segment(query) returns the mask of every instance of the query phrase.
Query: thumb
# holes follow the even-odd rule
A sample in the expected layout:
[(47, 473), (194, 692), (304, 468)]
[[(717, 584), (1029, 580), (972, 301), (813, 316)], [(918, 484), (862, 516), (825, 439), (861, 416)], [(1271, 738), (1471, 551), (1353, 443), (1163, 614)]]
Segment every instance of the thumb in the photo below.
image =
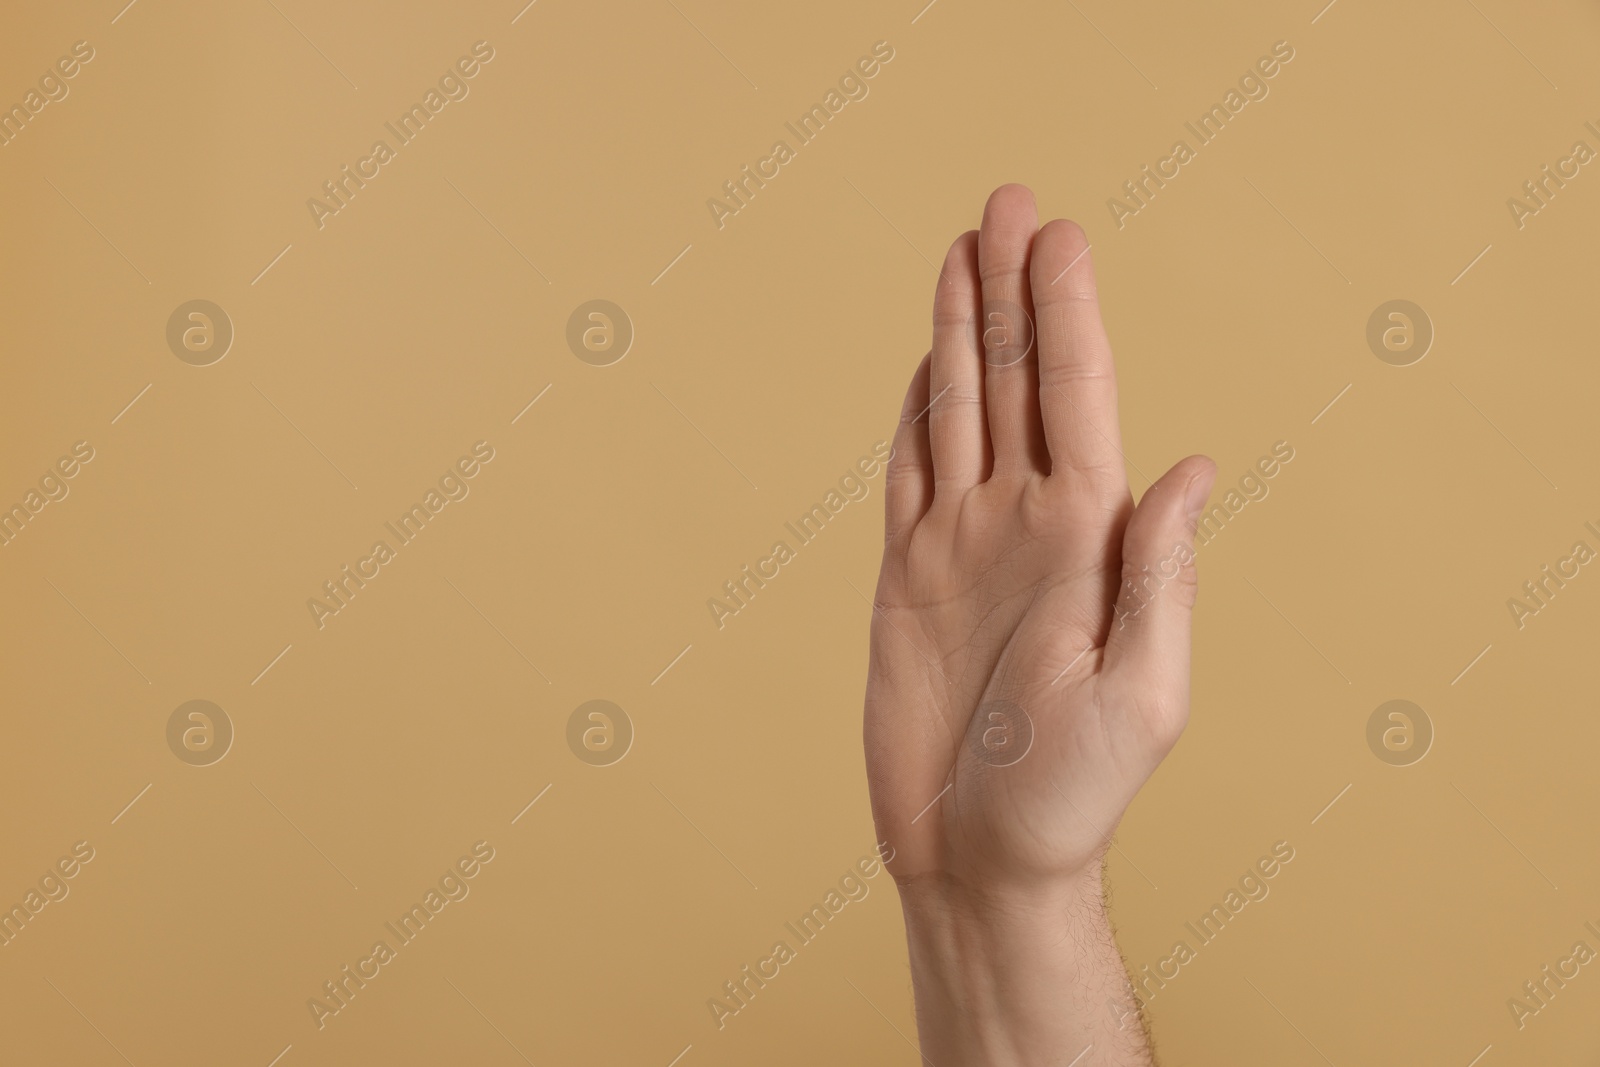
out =
[(1122, 581), (1108, 638), (1103, 671), (1120, 687), (1125, 687), (1138, 705), (1157, 710), (1172, 729), (1168, 742), (1174, 742), (1187, 717), (1192, 612), (1198, 590), (1193, 545), (1196, 522), (1207, 501), (1217, 472), (1214, 463), (1204, 456), (1191, 456), (1179, 462), (1146, 491), (1125, 528), (1122, 555)]

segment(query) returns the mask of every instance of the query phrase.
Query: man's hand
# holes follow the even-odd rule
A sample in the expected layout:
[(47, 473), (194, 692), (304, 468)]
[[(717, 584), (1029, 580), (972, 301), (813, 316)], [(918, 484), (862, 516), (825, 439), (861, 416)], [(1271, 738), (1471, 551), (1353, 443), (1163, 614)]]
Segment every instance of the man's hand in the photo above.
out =
[(886, 480), (886, 543), (873, 617), (865, 725), (869, 785), (880, 838), (889, 844), (907, 918), (924, 1053), (938, 1065), (1068, 1062), (1093, 1043), (1095, 1064), (1149, 1064), (1142, 1028), (1119, 1021), (1115, 1006), (1132, 1007), (1125, 973), (1105, 921), (1100, 881), (1103, 852), (1127, 805), (1177, 739), (1187, 719), (1191, 611), (1196, 591), (1191, 538), (1216, 472), (1208, 459), (1190, 456), (1172, 468), (1133, 507), (1121, 454), (1112, 356), (1100, 320), (1088, 241), (1078, 225), (1058, 219), (1040, 229), (1030, 190), (1011, 184), (990, 196), (980, 229), (955, 240), (936, 285), (932, 350), (912, 376)]

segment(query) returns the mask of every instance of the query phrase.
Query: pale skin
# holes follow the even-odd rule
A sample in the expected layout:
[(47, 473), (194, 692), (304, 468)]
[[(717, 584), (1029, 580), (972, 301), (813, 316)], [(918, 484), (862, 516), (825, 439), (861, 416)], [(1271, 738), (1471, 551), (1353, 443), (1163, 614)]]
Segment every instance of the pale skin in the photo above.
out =
[(954, 241), (935, 285), (932, 349), (911, 378), (886, 478), (886, 540), (873, 617), (864, 734), (873, 814), (898, 887), (907, 929), (922, 1055), (937, 1067), (1031, 1065), (1146, 1067), (1154, 1062), (1104, 906), (1103, 856), (1126, 807), (1182, 733), (1189, 711), (1190, 620), (1196, 592), (1191, 540), (1216, 472), (1202, 455), (1180, 460), (1133, 504), (1121, 451), (1113, 358), (1101, 321), (1088, 240), (1077, 224), (1057, 219), (1040, 228), (1033, 194), (1007, 184), (990, 195), (980, 228)]

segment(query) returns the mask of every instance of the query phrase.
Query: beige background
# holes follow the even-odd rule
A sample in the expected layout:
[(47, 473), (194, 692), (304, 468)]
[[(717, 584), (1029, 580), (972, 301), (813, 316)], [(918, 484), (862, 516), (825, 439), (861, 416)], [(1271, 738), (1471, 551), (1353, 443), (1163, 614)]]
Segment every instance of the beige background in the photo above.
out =
[[(1231, 482), (1281, 439), (1295, 459), (1203, 554), (1192, 726), (1126, 818), (1110, 862), (1121, 945), (1135, 968), (1153, 963), (1278, 840), (1297, 857), (1149, 1006), (1166, 1064), (1567, 1064), (1593, 1059), (1600, 976), (1587, 967), (1519, 1031), (1505, 1003), (1600, 921), (1594, 698), (1600, 581), (1585, 570), (1519, 632), (1505, 603), (1600, 521), (1593, 429), (1593, 249), (1600, 181), (1587, 167), (1519, 231), (1505, 202), (1600, 120), (1593, 5), (1476, 0), (1207, 5), (820, 3), (783, 8), (711, 1), (347, 4), (98, 0), (13, 11), (0, 41), (0, 101), (16, 101), (79, 39), (97, 55), (0, 155), (6, 238), (0, 501), (9, 508), (78, 440), (97, 455), (0, 555), (5, 626), (2, 902), (10, 906), (81, 839), (96, 855), (0, 954), (5, 1061), (34, 1064), (567, 1064), (917, 1063), (898, 906), (885, 876), (719, 1033), (705, 1005), (873, 844), (858, 737), (868, 611), (881, 527), (881, 478), (720, 632), (705, 604), (892, 428), (904, 381), (926, 348), (932, 266), (1002, 180), (1030, 182), (1046, 215), (1077, 217), (1090, 232), (1121, 375), (1125, 445), (1136, 493), (1179, 456), (1205, 450)], [(305, 604), (479, 439), (497, 455), (433, 524), (320, 632)], [(1105, 204), (1281, 39), (1297, 53), (1257, 101), (1121, 231)], [(497, 855), (428, 929), (319, 1032), (305, 1004), (480, 839)], [(305, 205), (479, 39), (496, 51), (469, 88), (320, 231)], [(896, 58), (720, 232), (704, 204), (881, 39)], [(237, 329), (231, 352), (209, 368), (180, 363), (164, 342), (168, 315), (194, 297), (220, 303)], [(567, 350), (567, 316), (595, 297), (626, 308), (638, 335), (624, 360), (598, 369)], [(1421, 304), (1438, 332), (1425, 360), (1393, 368), (1366, 347), (1368, 314), (1397, 297)], [(165, 743), (172, 709), (197, 697), (223, 706), (238, 734), (222, 762), (185, 766)], [(1421, 763), (1389, 767), (1366, 747), (1367, 717), (1393, 697), (1425, 708), (1437, 737)], [(599, 697), (625, 708), (637, 737), (621, 763), (585, 766), (564, 739), (573, 708)]]

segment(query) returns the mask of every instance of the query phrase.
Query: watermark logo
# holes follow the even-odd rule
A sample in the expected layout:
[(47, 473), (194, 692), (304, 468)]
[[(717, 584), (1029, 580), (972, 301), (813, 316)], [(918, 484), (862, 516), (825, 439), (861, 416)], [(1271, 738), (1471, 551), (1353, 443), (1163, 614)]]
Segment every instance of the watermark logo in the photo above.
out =
[(1029, 753), (1034, 739), (1034, 727), (1030, 716), (1019, 706), (1007, 700), (992, 700), (979, 707), (968, 735), (969, 748), (975, 758), (989, 766), (1004, 767), (1015, 765)]
[(1434, 735), (1433, 723), (1425, 711), (1413, 702), (1401, 699), (1386, 701), (1373, 711), (1367, 722), (1366, 735), (1369, 749), (1382, 761), (1393, 766), (1408, 766), (1419, 762), (1430, 750)]
[[(1518, 1030), (1524, 1029), (1528, 1019), (1540, 1013), (1569, 982), (1579, 976), (1581, 969), (1598, 958), (1595, 951), (1584, 939), (1574, 942), (1570, 954), (1557, 960), (1554, 965), (1544, 964), (1534, 979), (1525, 982), (1518, 996), (1507, 998), (1507, 1008)], [(1589, 934), (1600, 937), (1600, 928), (1592, 921), (1586, 921), (1584, 925)]]
[(169, 348), (177, 358), (193, 366), (209, 366), (221, 360), (230, 350), (234, 335), (233, 325), (226, 311), (210, 300), (195, 299), (182, 304), (172, 312), (167, 323), (166, 335)]
[(870, 83), (895, 56), (895, 50), (887, 40), (881, 40), (873, 44), (870, 55), (864, 55), (842, 73), (835, 87), (831, 87), (807, 111), (783, 125), (793, 144), (787, 139), (775, 140), (765, 155), (758, 157), (754, 165), (744, 164), (732, 178), (724, 182), (718, 195), (707, 199), (706, 204), (711, 220), (719, 231), (725, 228), (727, 221), (749, 207), (756, 195), (779, 176), (788, 165), (798, 157), (799, 150), (813, 142), (851, 103), (864, 101), (870, 93)]
[(1294, 447), (1285, 440), (1278, 440), (1272, 447), (1270, 454), (1261, 456), (1238, 480), (1236, 488), (1229, 487), (1223, 494), (1221, 502), (1212, 506), (1198, 518), (1195, 533), (1195, 549), (1208, 546), (1249, 504), (1265, 500), (1271, 492), (1270, 482), (1296, 455)]
[(1112, 1011), (1121, 1030), (1126, 1015), (1133, 1014), (1146, 1005), (1200, 955), (1200, 950), (1214, 943), (1249, 905), (1262, 903), (1271, 893), (1271, 882), (1296, 856), (1296, 850), (1287, 840), (1274, 842), (1269, 854), (1261, 855), (1219, 899), (1215, 899), (1209, 910), (1184, 925), (1186, 933), (1182, 939), (1175, 941), (1169, 953), (1154, 964), (1142, 966), (1135, 977), (1130, 979), (1130, 988), (1135, 1000), (1135, 1007), (1124, 1012), (1111, 1000)]
[(72, 891), (68, 882), (79, 874), (83, 866), (93, 860), (96, 854), (92, 845), (86, 840), (81, 840), (73, 845), (71, 853), (60, 857), (25, 894), (8, 908), (0, 903), (0, 948), (6, 947), (28, 927), (49, 904), (64, 901)]
[[(1545, 564), (1533, 580), (1524, 581), (1522, 596), (1507, 599), (1507, 604), (1512, 620), (1519, 631), (1525, 627), (1527, 620), (1543, 611), (1561, 590), (1581, 573), (1581, 568), (1596, 557), (1596, 552), (1583, 539), (1574, 543), (1569, 554), (1556, 560), (1554, 564)], [(1585, 528), (1600, 539), (1600, 529), (1592, 522), (1585, 522)]]
[[(1522, 184), (1522, 194), (1507, 199), (1507, 207), (1517, 230), (1523, 230), (1528, 219), (1540, 213), (1566, 184), (1577, 177), (1585, 165), (1596, 158), (1596, 152), (1584, 140), (1576, 140), (1567, 155), (1557, 159), (1555, 165), (1545, 164), (1538, 175)], [(1600, 138), (1600, 128), (1592, 121), (1586, 121), (1584, 127)]]
[(782, 968), (798, 958), (800, 950), (812, 942), (849, 904), (863, 901), (870, 893), (869, 879), (875, 878), (894, 858), (895, 850), (886, 842), (879, 842), (873, 855), (861, 856), (810, 909), (795, 920), (784, 923), (786, 938), (774, 942), (768, 954), (758, 958), (754, 964), (745, 964), (733, 978), (724, 982), (721, 992), (706, 1001), (711, 1020), (719, 1031), (725, 1028), (728, 1020), (750, 1007), (754, 997), (779, 976)]
[(192, 766), (208, 766), (221, 760), (230, 750), (234, 735), (232, 720), (221, 707), (207, 700), (197, 699), (186, 702), (174, 710), (167, 723), (166, 733), (168, 746), (180, 760)]
[(334, 178), (323, 182), (321, 195), (307, 198), (306, 207), (317, 229), (324, 230), (327, 220), (352, 205), (354, 198), (398, 156), (399, 150), (415, 141), (423, 130), (433, 124), (449, 104), (466, 100), (471, 90), (470, 83), (496, 56), (494, 47), (482, 39), (471, 46), (470, 55), (461, 55), (420, 98), (394, 120), (383, 124), (394, 143), (382, 138), (373, 141), (368, 155), (357, 158), (354, 166), (343, 164)]
[(305, 603), (313, 623), (319, 631), (325, 628), (327, 618), (335, 616), (351, 605), (355, 596), (398, 557), (398, 549), (412, 543), (433, 523), (448, 505), (465, 500), (471, 493), (470, 483), (496, 455), (494, 447), (484, 439), (472, 444), (470, 453), (461, 455), (410, 509), (383, 525), (394, 542), (392, 546), (388, 539), (375, 540), (368, 554), (357, 559), (354, 565), (344, 564), (334, 578), (323, 583), (321, 596), (308, 598)]
[(1175, 140), (1167, 154), (1152, 164), (1145, 164), (1134, 178), (1122, 182), (1123, 193), (1106, 199), (1107, 208), (1118, 230), (1124, 229), (1127, 220), (1150, 206), (1158, 192), (1178, 176), (1186, 166), (1198, 158), (1200, 151), (1215, 140), (1251, 103), (1264, 101), (1270, 93), (1269, 84), (1297, 54), (1288, 40), (1280, 40), (1273, 45), (1269, 54), (1260, 56), (1222, 96), (1194, 120), (1183, 123), (1186, 132), (1194, 141), (1192, 146), (1188, 137)]
[(1429, 352), (1434, 336), (1433, 324), (1426, 311), (1412, 301), (1397, 299), (1385, 302), (1374, 310), (1368, 320), (1366, 331), (1367, 343), (1373, 354), (1382, 361), (1393, 366), (1408, 366), (1419, 362)]
[(470, 882), (497, 856), (494, 847), (486, 840), (479, 840), (453, 864), (446, 867), (436, 883), (398, 917), (384, 924), (385, 936), (375, 941), (368, 956), (357, 958), (354, 965), (344, 964), (332, 979), (324, 981), (321, 992), (307, 999), (306, 1005), (317, 1029), (323, 1031), (328, 1020), (350, 1007), (354, 998), (382, 973), (389, 963), (397, 959), (400, 950), (416, 940), (425, 929), (430, 929), (447, 906), (467, 899), (471, 889)]
[(634, 338), (633, 324), (626, 311), (612, 301), (596, 299), (583, 303), (573, 311), (567, 322), (566, 335), (568, 347), (578, 359), (593, 366), (602, 367), (613, 365), (625, 357), (630, 349)]
[(879, 440), (873, 444), (870, 455), (861, 456), (826, 493), (805, 512), (783, 526), (794, 541), (793, 545), (786, 539), (774, 541), (768, 555), (758, 558), (754, 565), (745, 565), (734, 579), (724, 582), (722, 596), (707, 598), (707, 608), (717, 629), (723, 629), (727, 618), (737, 615), (751, 605), (755, 596), (780, 574), (782, 569), (798, 558), (799, 549), (806, 547), (851, 503), (865, 500), (870, 492), (869, 480), (884, 470), (893, 453), (888, 441)]
[[(977, 333), (985, 362), (992, 367), (1010, 366), (1023, 360), (1032, 352), (1035, 340), (1035, 329), (1033, 317), (1021, 306), (1006, 300), (983, 301), (981, 328)], [(968, 318), (967, 339), (974, 337), (973, 323), (977, 313)]]
[(631, 748), (634, 736), (633, 725), (629, 716), (620, 706), (608, 700), (596, 699), (585, 702), (573, 711), (567, 723), (567, 741), (570, 749), (581, 761), (593, 766), (609, 766), (622, 760)]
[(63, 102), (70, 94), (69, 80), (75, 78), (82, 68), (95, 58), (96, 52), (87, 40), (79, 40), (71, 48), (70, 54), (63, 55), (37, 79), (37, 88), (30, 87), (19, 100), (8, 107), (0, 104), (0, 147), (8, 145), (22, 133), (50, 104)]
[(69, 481), (79, 473), (83, 465), (92, 461), (96, 454), (92, 445), (84, 439), (73, 444), (70, 454), (64, 454), (38, 479), (37, 488), (28, 489), (19, 502), (7, 507), (0, 503), (0, 547), (8, 546), (48, 504), (66, 499), (70, 492)]

